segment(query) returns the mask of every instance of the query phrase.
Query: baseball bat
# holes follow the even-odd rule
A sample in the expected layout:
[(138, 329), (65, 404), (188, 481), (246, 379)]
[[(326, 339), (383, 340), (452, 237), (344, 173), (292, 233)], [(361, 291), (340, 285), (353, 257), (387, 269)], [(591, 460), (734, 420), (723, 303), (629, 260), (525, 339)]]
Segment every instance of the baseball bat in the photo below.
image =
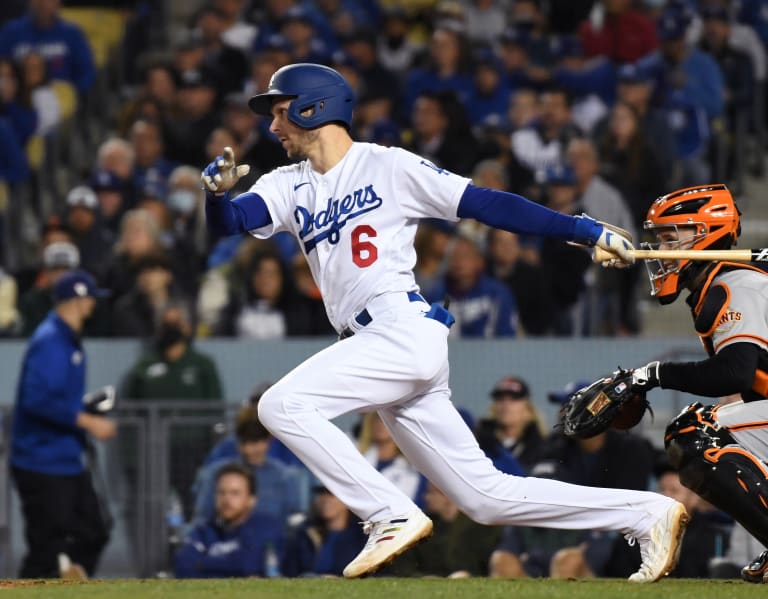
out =
[[(691, 260), (714, 261), (757, 262), (768, 262), (768, 248), (758, 248), (754, 249), (697, 250), (647, 250), (635, 249), (631, 252), (637, 260), (648, 259), (664, 259), (675, 260), (686, 259)], [(617, 257), (613, 253), (595, 246), (593, 256), (593, 262), (602, 262)]]

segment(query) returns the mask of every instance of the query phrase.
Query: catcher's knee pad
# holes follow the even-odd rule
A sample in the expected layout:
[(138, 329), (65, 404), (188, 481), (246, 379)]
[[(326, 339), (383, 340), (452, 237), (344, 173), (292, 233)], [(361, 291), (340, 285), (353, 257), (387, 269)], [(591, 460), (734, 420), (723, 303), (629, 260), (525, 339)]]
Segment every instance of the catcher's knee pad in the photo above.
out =
[(665, 447), (671, 463), (679, 472), (681, 483), (712, 504), (730, 514), (764, 545), (768, 545), (768, 470), (761, 460), (739, 445), (726, 429), (717, 424), (712, 408), (696, 403), (690, 405), (668, 425), (665, 435)]

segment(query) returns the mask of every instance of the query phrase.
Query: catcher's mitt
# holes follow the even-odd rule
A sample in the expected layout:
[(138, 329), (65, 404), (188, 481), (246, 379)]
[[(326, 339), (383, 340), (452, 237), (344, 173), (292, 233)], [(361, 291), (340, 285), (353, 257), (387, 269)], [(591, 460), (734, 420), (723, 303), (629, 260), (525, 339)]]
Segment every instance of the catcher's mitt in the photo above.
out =
[(562, 413), (562, 430), (567, 437), (583, 438), (593, 437), (609, 428), (627, 429), (636, 425), (642, 418), (647, 408), (653, 414), (645, 395), (632, 390), (632, 370), (618, 368), (610, 377), (601, 378), (590, 385), (574, 392), (563, 406)]

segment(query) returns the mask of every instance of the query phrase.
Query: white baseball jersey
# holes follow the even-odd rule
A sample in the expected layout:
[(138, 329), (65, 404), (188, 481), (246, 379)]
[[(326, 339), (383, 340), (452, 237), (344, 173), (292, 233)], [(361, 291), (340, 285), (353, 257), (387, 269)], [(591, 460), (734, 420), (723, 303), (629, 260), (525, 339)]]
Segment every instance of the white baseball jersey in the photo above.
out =
[[(747, 342), (755, 344), (764, 350), (768, 350), (768, 275), (745, 267), (719, 273), (715, 276), (712, 285), (723, 285), (727, 290), (727, 306), (722, 312), (710, 338), (715, 352), (733, 343)], [(739, 402), (718, 408), (716, 415), (717, 422), (731, 429), (731, 433), (739, 443), (763, 460), (768, 461), (768, 399), (745, 403)]]
[(439, 168), (422, 158), (402, 149), (355, 142), (340, 162), (323, 175), (314, 171), (308, 161), (279, 168), (261, 177), (249, 190), (263, 197), (271, 216), (272, 224), (249, 232), (257, 238), (266, 238), (279, 231), (290, 231), (297, 237), (322, 295), (330, 321), (339, 332), (376, 296), (393, 292), (417, 290), (412, 270), (417, 259), (413, 244), (419, 218), (433, 217), (456, 221), (458, 203), (470, 180)]
[(765, 274), (748, 269), (735, 269), (718, 274), (712, 284), (724, 284), (728, 290), (729, 301), (712, 335), (712, 341), (715, 352), (736, 342), (751, 342), (768, 351), (768, 279)]

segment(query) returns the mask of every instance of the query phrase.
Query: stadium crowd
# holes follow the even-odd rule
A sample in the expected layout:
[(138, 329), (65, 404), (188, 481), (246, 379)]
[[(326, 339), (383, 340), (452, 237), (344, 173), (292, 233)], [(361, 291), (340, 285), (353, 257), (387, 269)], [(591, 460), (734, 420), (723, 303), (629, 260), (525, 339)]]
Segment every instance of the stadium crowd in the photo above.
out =
[[(680, 186), (727, 180), (737, 195), (749, 168), (760, 174), (764, 135), (768, 0), (407, 0), (212, 0), (179, 3), (6, 0), (0, 12), (0, 334), (27, 337), (54, 307), (51, 291), (63, 274), (79, 267), (111, 292), (84, 326), (84, 336), (140, 338), (153, 344), (124, 380), (123, 395), (135, 400), (185, 397), (221, 399), (220, 383), (210, 360), (189, 346), (194, 337), (223, 336), (266, 340), (294, 336), (334, 336), (304, 257), (291, 237), (279, 233), (269, 241), (242, 237), (215, 239), (207, 234), (199, 171), (228, 145), (252, 169), (237, 189), (244, 192), (260, 175), (288, 161), (268, 122), (248, 109), (247, 97), (264, 90), (273, 71), (292, 62), (319, 62), (339, 69), (357, 93), (353, 138), (407, 148), (483, 186), (517, 192), (564, 213), (582, 213), (624, 227), (640, 239), (645, 211), (655, 197)], [(233, 433), (204, 460), (208, 447), (198, 439), (199, 464), (190, 458), (188, 441), (177, 448), (199, 472), (178, 472), (178, 491), (196, 490), (184, 503), (191, 525), (175, 556), (178, 576), (335, 575), (366, 541), (353, 515), (264, 430), (250, 404), (239, 416)], [(422, 222), (417, 237), (417, 281), (428, 300), (450, 299), (457, 322), (451, 334), (466, 337), (633, 335), (640, 333), (641, 267), (617, 271), (596, 269), (586, 252), (554, 239), (528, 238), (467, 223)], [(361, 451), (434, 515), (442, 553), (412, 551), (388, 573), (440, 575), (556, 576), (617, 575), (631, 571), (636, 556), (616, 556), (614, 536), (568, 536), (525, 529), (479, 530), (404, 461), (379, 421), (367, 415), (357, 431)], [(610, 435), (582, 445), (544, 436), (524, 380), (510, 377), (494, 386), (490, 417), (470, 424), (498, 469), (595, 485), (645, 489), (655, 472), (669, 494), (685, 493), (640, 437)], [(728, 527), (711, 508), (687, 496), (701, 532), (689, 546), (685, 576), (707, 575), (706, 560), (722, 548)], [(635, 468), (610, 462), (618, 454), (634, 456)], [(181, 367), (195, 371), (194, 388), (185, 387)], [(167, 370), (156, 372), (158, 353)]]
[[(390, 2), (386, 1), (212, 0), (159, 11), (155, 3), (133, 1), (118, 9), (54, 0), (32, 0), (26, 13), (24, 3), (8, 2), (0, 28), (0, 186), (3, 258), (1, 328), (4, 335), (27, 335), (50, 309), (49, 289), (62, 272), (79, 265), (113, 293), (87, 328), (88, 335), (151, 338), (158, 333), (163, 308), (171, 302), (188, 306), (196, 336), (274, 337), (333, 334), (301, 253), (290, 238), (280, 236), (269, 242), (240, 238), (212, 239), (206, 233), (198, 171), (228, 144), (252, 170), (239, 189), (288, 159), (268, 130), (269, 122), (247, 110), (247, 97), (265, 88), (273, 71), (290, 62), (323, 62), (341, 71), (358, 95), (353, 130), (355, 139), (410, 148), (442, 167), (473, 178), (480, 185), (517, 192), (564, 212), (584, 212), (640, 235), (647, 205), (660, 193), (685, 185), (727, 179), (738, 195), (745, 169), (761, 167), (746, 162), (747, 149), (763, 142), (766, 22), (761, 0), (578, 1), (563, 3), (528, 0)], [(463, 337), (621, 335), (640, 333), (638, 267), (619, 273), (597, 271), (582, 251), (560, 243), (442, 222), (424, 222), (419, 233), (417, 279), (428, 298), (450, 297), (459, 323), (452, 333)]]

